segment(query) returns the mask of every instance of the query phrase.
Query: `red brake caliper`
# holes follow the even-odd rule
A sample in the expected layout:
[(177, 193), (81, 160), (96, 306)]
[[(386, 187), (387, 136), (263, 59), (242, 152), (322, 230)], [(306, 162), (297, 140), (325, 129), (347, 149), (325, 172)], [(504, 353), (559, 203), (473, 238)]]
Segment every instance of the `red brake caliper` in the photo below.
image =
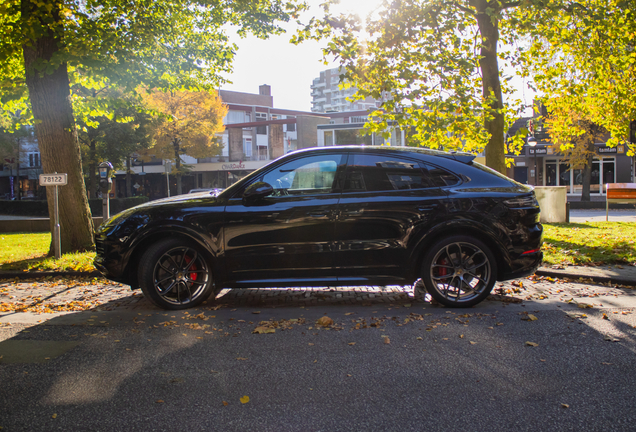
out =
[[(198, 274), (196, 273), (190, 273), (190, 279), (193, 280), (193, 281), (197, 279)], [(186, 264), (189, 264), (192, 260), (193, 259), (186, 255), (185, 258)], [(195, 262), (190, 268), (192, 270), (198, 270), (198, 269)]]

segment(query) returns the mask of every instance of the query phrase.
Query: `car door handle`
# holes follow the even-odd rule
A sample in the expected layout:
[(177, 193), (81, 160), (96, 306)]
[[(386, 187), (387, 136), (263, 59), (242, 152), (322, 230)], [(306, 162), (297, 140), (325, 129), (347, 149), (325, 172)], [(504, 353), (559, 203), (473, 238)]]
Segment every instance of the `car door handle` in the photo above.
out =
[(437, 204), (432, 204), (428, 205), (417, 206), (418, 211), (424, 212), (429, 211), (436, 209), (439, 205)]
[(308, 213), (308, 216), (313, 217), (323, 217), (328, 215), (332, 212), (328, 210), (322, 210), (320, 211), (315, 211)]

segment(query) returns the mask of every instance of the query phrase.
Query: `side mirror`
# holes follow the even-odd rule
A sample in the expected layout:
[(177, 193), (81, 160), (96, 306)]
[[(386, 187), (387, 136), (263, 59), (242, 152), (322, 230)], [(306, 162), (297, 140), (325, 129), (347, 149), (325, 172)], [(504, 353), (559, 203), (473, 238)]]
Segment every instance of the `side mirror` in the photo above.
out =
[(261, 199), (265, 198), (266, 196), (271, 195), (274, 191), (273, 187), (269, 184), (265, 182), (259, 181), (248, 186), (243, 193), (243, 200), (251, 202)]

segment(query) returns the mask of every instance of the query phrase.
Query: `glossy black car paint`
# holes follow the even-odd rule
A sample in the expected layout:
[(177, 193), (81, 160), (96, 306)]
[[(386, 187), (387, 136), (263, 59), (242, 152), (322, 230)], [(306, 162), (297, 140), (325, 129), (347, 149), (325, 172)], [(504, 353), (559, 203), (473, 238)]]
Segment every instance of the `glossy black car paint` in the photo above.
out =
[[(176, 236), (196, 242), (208, 254), (217, 288), (375, 284), (411, 284), (420, 277), (422, 257), (429, 245), (441, 238), (459, 234), (477, 238), (491, 248), (497, 262), (497, 280), (504, 280), (532, 274), (541, 262), (542, 227), (539, 222), (539, 205), (514, 206), (514, 200), (520, 197), (534, 197), (533, 189), (491, 172), (473, 161), (473, 156), (410, 148), (352, 146), (314, 149), (295, 152), (276, 160), (215, 196), (180, 196), (148, 203), (120, 213), (101, 225), (96, 233), (97, 256), (94, 264), (108, 278), (138, 288), (137, 267), (141, 256), (151, 244), (169, 236)], [(421, 164), (422, 169), (442, 168), (456, 175), (456, 185), (380, 192), (348, 191), (344, 182), (354, 157), (361, 154), (388, 156)], [(242, 196), (246, 189), (276, 167), (295, 158), (313, 155), (337, 155), (339, 159), (332, 193), (310, 195), (266, 196), (247, 199)]]

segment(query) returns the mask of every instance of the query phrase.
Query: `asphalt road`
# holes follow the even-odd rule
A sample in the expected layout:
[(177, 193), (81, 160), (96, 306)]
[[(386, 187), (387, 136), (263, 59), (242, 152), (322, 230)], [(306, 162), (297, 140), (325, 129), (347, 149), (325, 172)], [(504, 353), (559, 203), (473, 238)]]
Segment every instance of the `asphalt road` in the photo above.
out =
[[(544, 280), (527, 289), (502, 297), (506, 301), (490, 300), (468, 310), (447, 309), (402, 296), (393, 303), (366, 301), (307, 306), (292, 302), (275, 308), (252, 303), (212, 305), (175, 313), (148, 307), (72, 313), (33, 325), (0, 323), (0, 424), (2, 432), (71, 430), (112, 431), (450, 431), (454, 430), (489, 431), (620, 431), (633, 430), (636, 419), (636, 294), (634, 290)], [(315, 322), (323, 316), (332, 317), (334, 324), (323, 328)], [(273, 329), (274, 333), (252, 334), (258, 326)], [(518, 286), (508, 282), (498, 286), (505, 292)]]

